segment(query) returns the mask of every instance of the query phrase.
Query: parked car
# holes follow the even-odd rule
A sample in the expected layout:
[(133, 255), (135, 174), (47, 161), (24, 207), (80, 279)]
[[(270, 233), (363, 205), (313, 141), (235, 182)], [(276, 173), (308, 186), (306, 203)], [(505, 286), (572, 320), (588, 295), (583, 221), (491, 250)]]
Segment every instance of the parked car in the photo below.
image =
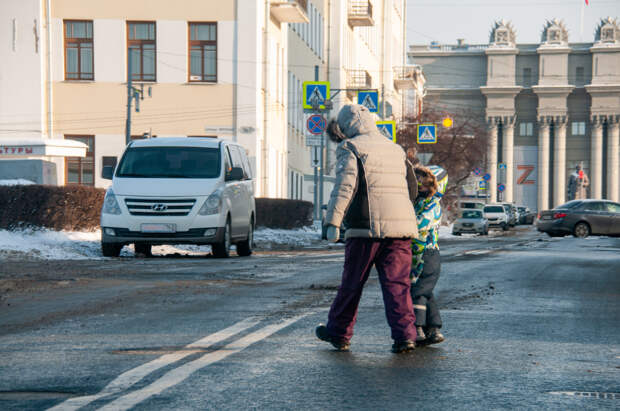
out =
[(134, 243), (136, 253), (150, 254), (152, 245), (169, 244), (210, 244), (216, 257), (229, 257), (231, 244), (236, 244), (238, 256), (249, 256), (252, 252), (256, 211), (250, 164), (243, 147), (232, 142), (218, 139), (174, 137), (132, 141), (126, 148), (116, 170), (105, 166), (102, 171), (103, 178), (112, 180), (112, 184), (106, 193), (101, 215), (102, 249), (103, 256), (118, 256), (123, 246)]
[(472, 209), (462, 210), (458, 219), (454, 223), (452, 233), (455, 235), (460, 235), (463, 233), (478, 233), (482, 235), (488, 235), (489, 229), (489, 221), (484, 215), (482, 210)]
[(518, 220), (517, 209), (515, 205), (511, 203), (500, 203), (504, 208), (505, 209), (508, 216), (508, 223), (510, 227), (514, 227), (518, 224)]
[(517, 209), (519, 213), (519, 224), (529, 224), (529, 225), (533, 224), (536, 216), (536, 214), (530, 211), (529, 207), (518, 206)]
[(485, 205), (485, 203), (476, 201), (461, 201), (459, 204), (459, 208), (462, 209), (474, 209), (483, 210)]
[(484, 207), (483, 211), (484, 217), (488, 220), (489, 228), (500, 228), (505, 231), (509, 229), (509, 217), (504, 207), (500, 204), (495, 204), (493, 205), (488, 205)]
[(590, 235), (599, 235), (620, 236), (620, 204), (611, 201), (603, 200), (586, 199), (584, 200), (574, 200), (550, 210), (541, 211), (537, 224), (538, 231), (544, 232), (553, 237), (557, 237), (572, 234), (576, 237), (584, 238)]

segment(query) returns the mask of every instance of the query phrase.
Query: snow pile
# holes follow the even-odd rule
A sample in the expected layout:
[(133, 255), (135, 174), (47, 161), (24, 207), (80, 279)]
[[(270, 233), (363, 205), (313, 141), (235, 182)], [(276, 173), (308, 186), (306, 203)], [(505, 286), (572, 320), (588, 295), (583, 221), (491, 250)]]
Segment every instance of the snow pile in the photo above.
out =
[(268, 249), (277, 248), (282, 246), (297, 247), (308, 247), (322, 243), (321, 236), (321, 231), (311, 227), (305, 227), (298, 229), (291, 230), (281, 229), (275, 229), (263, 228), (257, 229), (254, 236), (257, 246), (264, 249)]
[(4, 186), (23, 185), (32, 185), (36, 183), (34, 182), (29, 180), (23, 179), (7, 179), (3, 180), (0, 180), (0, 186)]
[[(23, 259), (25, 255), (30, 258), (50, 260), (73, 259), (97, 259), (102, 258), (100, 242), (101, 234), (99, 230), (91, 232), (78, 232), (28, 229), (14, 231), (0, 230), (0, 259), (13, 257)], [(323, 244), (320, 239), (320, 232), (312, 228), (304, 228), (295, 230), (273, 229), (264, 228), (256, 230), (254, 241), (257, 249), (268, 249), (308, 247)], [(153, 246), (152, 252), (156, 255), (178, 254), (187, 255), (203, 255), (210, 254), (211, 246), (185, 245), (172, 245)], [(135, 255), (133, 246), (125, 246), (120, 255), (127, 257)]]

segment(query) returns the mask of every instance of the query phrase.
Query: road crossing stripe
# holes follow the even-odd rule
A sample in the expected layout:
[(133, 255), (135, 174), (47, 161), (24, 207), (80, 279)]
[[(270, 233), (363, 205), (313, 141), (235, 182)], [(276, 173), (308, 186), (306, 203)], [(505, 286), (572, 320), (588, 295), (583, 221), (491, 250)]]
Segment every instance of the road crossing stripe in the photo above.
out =
[(127, 410), (155, 395), (186, 380), (193, 373), (211, 364), (224, 359), (229, 356), (238, 353), (254, 343), (264, 339), (310, 314), (308, 313), (295, 317), (291, 318), (282, 322), (270, 325), (247, 335), (238, 340), (231, 343), (219, 350), (205, 354), (204, 356), (180, 366), (168, 372), (160, 378), (147, 386), (118, 398), (100, 409), (104, 411), (112, 411)]
[(55, 411), (67, 411), (76, 410), (87, 405), (92, 402), (104, 397), (121, 392), (132, 386), (151, 373), (198, 352), (202, 349), (225, 340), (259, 323), (257, 319), (246, 319), (235, 324), (229, 327), (207, 336), (184, 347), (191, 349), (168, 354), (162, 356), (154, 360), (125, 372), (112, 381), (97, 394), (71, 398), (49, 409)]

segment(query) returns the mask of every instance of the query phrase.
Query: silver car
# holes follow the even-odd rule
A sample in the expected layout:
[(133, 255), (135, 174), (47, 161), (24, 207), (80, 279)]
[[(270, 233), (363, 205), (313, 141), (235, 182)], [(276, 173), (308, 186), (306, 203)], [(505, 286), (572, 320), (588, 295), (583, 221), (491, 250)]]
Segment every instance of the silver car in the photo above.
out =
[(482, 210), (472, 209), (465, 210), (462, 210), (459, 218), (454, 223), (452, 233), (457, 236), (463, 233), (478, 233), (482, 235), (487, 235), (489, 231), (489, 223)]

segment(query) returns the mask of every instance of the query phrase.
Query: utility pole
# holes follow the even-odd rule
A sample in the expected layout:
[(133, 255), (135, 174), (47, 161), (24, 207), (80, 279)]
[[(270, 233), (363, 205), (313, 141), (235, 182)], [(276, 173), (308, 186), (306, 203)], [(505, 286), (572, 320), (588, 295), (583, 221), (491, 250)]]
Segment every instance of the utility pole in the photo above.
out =
[(126, 145), (130, 143), (131, 139), (131, 103), (133, 95), (132, 76), (132, 50), (130, 46), (128, 49), (127, 80), (127, 115), (126, 120), (125, 133)]
[[(320, 160), (319, 165), (320, 169), (319, 190), (319, 221), (322, 216), (322, 209), (324, 198), (323, 200), (324, 192), (324, 145), (325, 147), (324, 140), (325, 142), (324, 131), (320, 136), (321, 140), (320, 151)], [(319, 81), (319, 66), (315, 64), (315, 81)]]
[[(131, 110), (132, 100), (135, 99), (136, 100), (136, 104), (135, 108), (136, 112), (140, 112), (139, 105), (139, 100), (144, 100), (144, 84), (141, 84), (140, 89), (133, 87), (132, 82), (132, 49), (128, 47), (127, 83), (127, 112), (125, 132), (126, 145), (130, 143), (131, 139)], [(151, 88), (149, 85), (148, 90), (148, 96), (151, 97)], [(151, 130), (150, 128), (149, 134), (151, 134)]]

